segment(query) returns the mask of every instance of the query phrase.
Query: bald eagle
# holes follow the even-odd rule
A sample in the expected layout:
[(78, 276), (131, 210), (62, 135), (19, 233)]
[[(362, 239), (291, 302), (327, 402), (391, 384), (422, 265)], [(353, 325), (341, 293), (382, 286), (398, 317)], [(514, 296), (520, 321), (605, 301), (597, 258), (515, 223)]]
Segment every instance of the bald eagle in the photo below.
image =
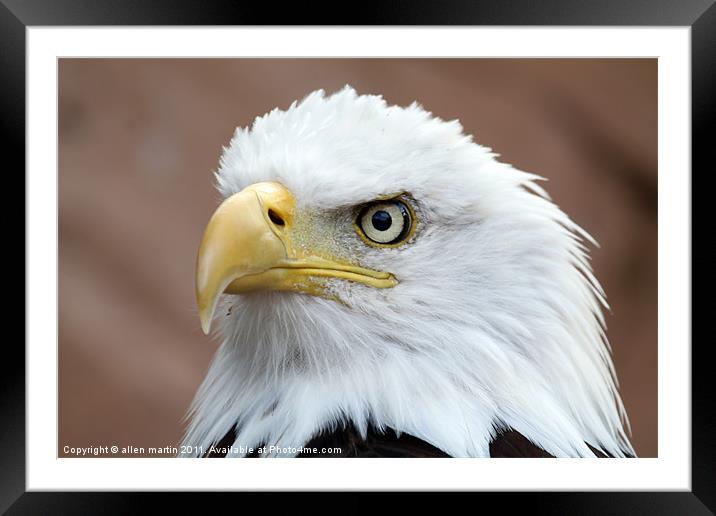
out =
[(415, 103), (407, 107), (390, 106), (378, 95), (359, 95), (349, 86), (331, 96), (317, 90), (285, 110), (274, 109), (245, 129), (237, 129), (220, 162), (215, 180), (224, 200), (208, 222), (197, 256), (196, 299), (204, 333), (216, 322), (222, 342), (189, 411), (183, 456), (267, 457), (306, 456), (435, 456), (470, 457), (513, 456), (558, 457), (633, 456), (625, 411), (618, 392), (602, 313), (606, 298), (589, 265), (586, 243), (594, 240), (557, 207), (538, 183), (541, 178), (498, 161), (491, 150), (474, 142), (457, 121), (444, 122)]

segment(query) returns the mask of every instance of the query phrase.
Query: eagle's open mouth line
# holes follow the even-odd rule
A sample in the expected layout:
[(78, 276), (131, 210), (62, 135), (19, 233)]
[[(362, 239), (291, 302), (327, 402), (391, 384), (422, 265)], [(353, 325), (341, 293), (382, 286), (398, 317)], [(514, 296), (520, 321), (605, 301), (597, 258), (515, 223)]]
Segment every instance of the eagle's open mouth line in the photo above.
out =
[(357, 272), (345, 269), (329, 268), (293, 267), (276, 267), (266, 271), (277, 270), (283, 270), (290, 271), (307, 276), (324, 277), (348, 280), (367, 284), (378, 287), (389, 287), (394, 286), (397, 282), (392, 274), (388, 273), (373, 271), (365, 271)]
[(331, 272), (341, 272), (353, 274), (360, 276), (366, 276), (377, 279), (389, 279), (394, 276), (390, 273), (372, 270), (357, 266), (345, 265), (339, 263), (328, 261), (324, 262), (311, 260), (310, 261), (300, 260), (288, 261), (279, 264), (271, 269), (287, 269), (304, 271), (307, 273), (319, 275), (325, 275)]
[(315, 287), (309, 287), (302, 280), (319, 277), (333, 279), (341, 279), (359, 283), (378, 288), (390, 288), (398, 284), (397, 279), (391, 273), (372, 270), (356, 266), (342, 264), (326, 260), (287, 260), (265, 270), (253, 272), (248, 274), (239, 274), (230, 279), (223, 293), (240, 293), (255, 290), (254, 284), (265, 288), (267, 285), (280, 286), (279, 290), (295, 290), (316, 293)]

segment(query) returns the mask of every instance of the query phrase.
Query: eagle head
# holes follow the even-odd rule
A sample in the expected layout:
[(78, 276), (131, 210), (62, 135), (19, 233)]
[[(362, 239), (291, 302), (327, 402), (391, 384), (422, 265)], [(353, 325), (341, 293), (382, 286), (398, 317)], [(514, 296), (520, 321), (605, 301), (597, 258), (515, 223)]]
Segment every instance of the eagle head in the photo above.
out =
[(553, 203), (537, 182), (540, 178), (497, 161), (489, 149), (474, 142), (457, 121), (444, 122), (415, 103), (407, 107), (389, 106), (380, 96), (360, 95), (348, 87), (328, 97), (320, 89), (284, 111), (276, 109), (255, 120), (251, 128), (237, 129), (222, 157), (215, 180), (224, 200), (209, 221), (197, 257), (196, 295), (203, 331), (208, 332), (214, 320), (223, 341), (193, 403), (185, 444), (205, 449), (233, 430), (235, 448), (267, 445), (278, 451), (264, 455), (287, 455), (320, 433), (349, 424), (364, 436), (370, 426), (415, 436), (454, 457), (489, 457), (489, 444), (502, 430), (513, 430), (554, 456), (593, 456), (596, 449), (616, 457), (634, 453), (625, 433), (626, 416), (616, 388), (601, 309), (607, 302), (590, 268), (584, 242), (592, 239)]

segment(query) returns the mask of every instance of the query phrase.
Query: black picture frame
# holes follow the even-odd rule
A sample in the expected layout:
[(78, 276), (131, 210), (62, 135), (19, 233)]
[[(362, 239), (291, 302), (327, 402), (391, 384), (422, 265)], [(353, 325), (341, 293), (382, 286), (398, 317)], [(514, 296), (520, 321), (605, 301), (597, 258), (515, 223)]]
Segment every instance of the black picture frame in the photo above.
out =
[[(691, 26), (692, 118), (692, 168), (703, 168), (714, 159), (713, 131), (716, 84), (716, 7), (713, 0), (600, 0), (547, 0), (539, 2), (514, 0), (431, 2), (426, 1), (363, 3), (348, 16), (340, 15), (335, 3), (269, 5), (237, 1), (105, 0), (0, 0), (0, 122), (5, 130), (2, 147), (6, 165), (6, 182), (10, 175), (19, 181), (25, 166), (25, 63), (26, 29), (31, 26), (92, 25), (410, 25), (566, 25)], [(530, 513), (585, 514), (713, 514), (716, 510), (716, 447), (711, 442), (716, 429), (714, 418), (715, 397), (710, 378), (709, 341), (692, 341), (692, 492), (546, 493), (526, 493), (480, 494), (504, 508), (528, 503)], [(4, 372), (0, 375), (0, 463), (0, 510), (13, 514), (116, 513), (138, 512), (152, 498), (161, 497), (162, 505), (180, 504), (184, 510), (190, 510), (194, 502), (177, 493), (160, 494), (25, 492), (25, 353), (16, 340), (6, 338), (3, 353)], [(372, 504), (369, 498), (356, 498), (356, 505), (368, 511)], [(6, 200), (19, 194), (5, 183)], [(6, 281), (5, 289), (25, 289), (25, 285), (12, 285)], [(20, 190), (26, 191), (22, 180)]]

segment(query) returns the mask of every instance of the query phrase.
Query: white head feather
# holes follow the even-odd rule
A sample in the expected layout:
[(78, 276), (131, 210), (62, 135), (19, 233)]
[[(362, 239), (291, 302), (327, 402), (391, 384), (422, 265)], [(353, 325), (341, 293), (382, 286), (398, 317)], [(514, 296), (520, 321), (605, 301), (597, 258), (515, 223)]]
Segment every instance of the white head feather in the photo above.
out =
[(410, 244), (394, 249), (376, 249), (362, 244), (349, 223), (336, 242), (362, 266), (394, 273), (400, 284), (387, 290), (336, 280), (332, 291), (343, 303), (300, 294), (277, 292), (225, 297), (222, 321), (223, 342), (192, 405), (190, 425), (183, 444), (208, 448), (236, 425), (236, 446), (300, 447), (318, 432), (350, 421), (363, 433), (370, 424), (414, 435), (457, 457), (489, 457), (489, 443), (498, 431), (511, 427), (554, 456), (594, 456), (587, 443), (616, 457), (634, 453), (623, 428), (627, 420), (618, 394), (601, 311), (605, 296), (591, 271), (583, 239), (592, 239), (557, 207), (534, 181), (541, 178), (496, 161), (490, 150), (473, 142), (457, 121), (443, 122), (414, 103), (406, 108), (388, 106), (380, 96), (359, 96), (349, 86), (330, 97), (318, 90), (285, 111), (275, 110), (256, 120), (251, 129), (238, 129), (222, 158), (217, 177), (219, 190), (226, 197), (257, 181), (279, 181), (293, 193), (300, 209), (319, 215), (398, 192), (408, 192), (416, 202), (418, 228)]

